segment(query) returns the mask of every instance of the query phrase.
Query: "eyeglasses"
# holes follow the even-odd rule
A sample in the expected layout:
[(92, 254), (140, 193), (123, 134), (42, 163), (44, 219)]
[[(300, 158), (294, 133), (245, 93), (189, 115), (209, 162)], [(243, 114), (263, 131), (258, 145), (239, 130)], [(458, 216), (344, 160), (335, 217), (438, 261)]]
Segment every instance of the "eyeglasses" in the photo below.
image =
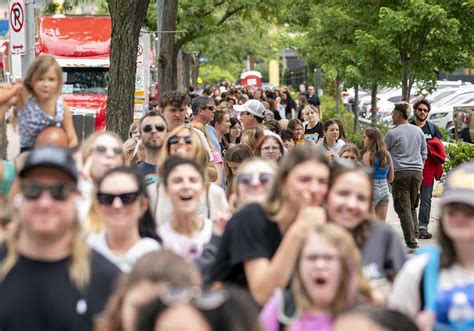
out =
[(268, 152), (271, 151), (279, 151), (280, 149), (280, 147), (276, 146), (264, 146), (266, 147), (262, 147), (261, 150), (262, 151)]
[(48, 186), (35, 183), (21, 183), (21, 189), (23, 196), (29, 200), (35, 200), (39, 198), (43, 192), (43, 191), (48, 190), (50, 194), (53, 199), (59, 201), (63, 201), (67, 199), (70, 195), (72, 193), (76, 191), (76, 187), (72, 185), (62, 184), (57, 184)]
[(303, 259), (309, 262), (311, 262), (313, 263), (320, 259), (324, 261), (326, 263), (334, 262), (338, 260), (339, 258), (339, 256), (335, 254), (313, 254), (303, 257)]
[(220, 289), (214, 289), (204, 290), (196, 286), (191, 287), (175, 288), (165, 288), (160, 297), (162, 303), (169, 307), (179, 304), (186, 304), (190, 303), (198, 309), (207, 310), (213, 310), (220, 307), (228, 300), (229, 296), (227, 291)]
[(94, 147), (94, 149), (95, 151), (100, 154), (106, 154), (108, 150), (112, 150), (112, 151), (116, 156), (124, 154), (123, 153), (123, 149), (120, 147), (114, 147), (110, 148), (102, 145), (98, 145)]
[(213, 106), (207, 106), (203, 108), (213, 111), (214, 111), (215, 107)]
[(427, 108), (422, 108), (418, 107), (417, 110), (417, 111), (422, 112), (429, 113), (430, 110)]
[(160, 124), (155, 124), (157, 125), (145, 125), (142, 127), (142, 131), (146, 133), (147, 133), (151, 132), (153, 128), (155, 128), (157, 132), (163, 132), (167, 129), (166, 128), (164, 125)]
[(123, 205), (128, 205), (132, 204), (136, 201), (140, 194), (140, 192), (136, 191), (137, 192), (133, 192), (118, 194), (114, 194), (99, 192), (97, 194), (97, 199), (99, 203), (99, 204), (106, 205), (112, 205), (116, 198), (118, 197)]
[[(254, 175), (250, 173), (240, 173), (237, 178), (237, 182), (246, 186), (250, 186), (253, 181), (254, 177)], [(268, 173), (260, 173), (257, 177), (258, 180), (260, 185), (265, 185), (272, 181), (274, 174)]]
[(169, 145), (173, 145), (178, 143), (182, 140), (181, 139), (187, 144), (192, 144), (192, 137), (190, 136), (176, 136), (176, 135), (169, 138), (168, 143)]

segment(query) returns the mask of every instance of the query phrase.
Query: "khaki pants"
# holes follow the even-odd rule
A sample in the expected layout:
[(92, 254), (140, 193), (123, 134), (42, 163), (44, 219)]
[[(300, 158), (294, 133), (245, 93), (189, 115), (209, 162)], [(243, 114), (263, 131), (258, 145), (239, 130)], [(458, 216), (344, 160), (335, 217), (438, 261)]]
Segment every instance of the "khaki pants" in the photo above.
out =
[(417, 243), (416, 238), (416, 234), (418, 231), (418, 224), (416, 210), (419, 200), (419, 192), (422, 179), (422, 171), (400, 170), (395, 172), (395, 176), (392, 185), (392, 191), (394, 208), (399, 218), (403, 232), (405, 241), (407, 245)]

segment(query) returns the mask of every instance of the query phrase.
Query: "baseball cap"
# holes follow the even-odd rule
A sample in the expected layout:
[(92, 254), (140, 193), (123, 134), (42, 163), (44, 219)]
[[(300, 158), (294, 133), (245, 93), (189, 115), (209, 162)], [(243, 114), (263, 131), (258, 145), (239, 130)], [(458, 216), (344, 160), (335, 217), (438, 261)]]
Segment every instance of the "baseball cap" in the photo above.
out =
[(440, 201), (442, 206), (451, 203), (463, 203), (474, 207), (474, 162), (466, 162), (453, 169), (449, 174), (446, 181), (445, 189)]
[(69, 150), (62, 148), (50, 146), (46, 146), (44, 147), (40, 147), (34, 148), (28, 156), (26, 160), (23, 168), (19, 173), (20, 178), (24, 177), (32, 170), (39, 167), (49, 167), (57, 169), (68, 175), (77, 183), (78, 177), (78, 173), (74, 159)]
[(255, 116), (259, 117), (264, 118), (265, 110), (265, 108), (263, 104), (259, 101), (255, 99), (251, 99), (247, 101), (242, 105), (235, 105), (234, 104), (233, 109), (238, 112), (247, 112)]

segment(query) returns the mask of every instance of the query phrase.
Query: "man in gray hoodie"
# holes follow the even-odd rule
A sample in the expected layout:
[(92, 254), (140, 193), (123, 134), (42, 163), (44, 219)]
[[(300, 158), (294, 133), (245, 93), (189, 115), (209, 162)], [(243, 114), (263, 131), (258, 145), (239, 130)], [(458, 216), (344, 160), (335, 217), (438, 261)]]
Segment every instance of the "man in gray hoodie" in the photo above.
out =
[(424, 163), (427, 156), (427, 147), (423, 131), (418, 127), (407, 123), (411, 112), (411, 108), (409, 104), (405, 102), (396, 103), (392, 115), (392, 120), (395, 127), (388, 132), (385, 137), (385, 142), (390, 153), (394, 164), (395, 176), (392, 186), (392, 191), (394, 208), (400, 220), (406, 244), (409, 249), (415, 249), (419, 247), (416, 239), (416, 235), (418, 228), (416, 209), (419, 199), (419, 192), (422, 179), (422, 172)]

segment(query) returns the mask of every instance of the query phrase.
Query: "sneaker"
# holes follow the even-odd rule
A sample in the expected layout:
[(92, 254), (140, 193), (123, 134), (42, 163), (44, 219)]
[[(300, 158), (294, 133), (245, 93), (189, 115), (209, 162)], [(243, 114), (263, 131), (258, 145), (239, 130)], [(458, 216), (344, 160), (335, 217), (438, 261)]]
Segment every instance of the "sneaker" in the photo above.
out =
[(418, 243), (409, 243), (411, 244), (406, 244), (407, 246), (407, 250), (408, 254), (411, 254), (419, 248), (419, 247)]
[(417, 239), (430, 239), (432, 238), (432, 234), (425, 229), (420, 227), (419, 232), (417, 236)]

